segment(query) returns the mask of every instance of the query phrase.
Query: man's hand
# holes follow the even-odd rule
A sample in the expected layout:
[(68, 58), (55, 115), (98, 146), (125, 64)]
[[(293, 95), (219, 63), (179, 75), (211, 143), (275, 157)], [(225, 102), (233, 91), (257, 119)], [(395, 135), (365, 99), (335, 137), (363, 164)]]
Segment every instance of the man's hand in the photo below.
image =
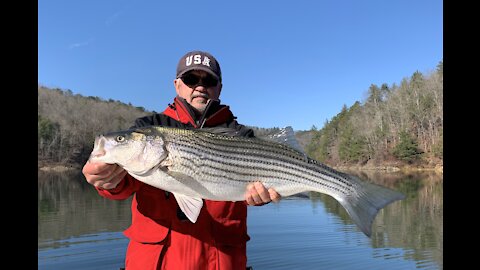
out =
[(123, 168), (115, 164), (100, 163), (100, 162), (93, 163), (89, 161), (87, 161), (82, 170), (87, 182), (94, 186), (98, 188), (107, 189), (112, 189), (116, 187), (127, 173)]
[(264, 203), (269, 203), (271, 201), (277, 202), (280, 200), (281, 196), (272, 188), (271, 188), (267, 190), (264, 185), (260, 182), (254, 182), (256, 183), (252, 183), (247, 186), (247, 190), (245, 194), (245, 199), (248, 205), (253, 205), (251, 206), (266, 204)]

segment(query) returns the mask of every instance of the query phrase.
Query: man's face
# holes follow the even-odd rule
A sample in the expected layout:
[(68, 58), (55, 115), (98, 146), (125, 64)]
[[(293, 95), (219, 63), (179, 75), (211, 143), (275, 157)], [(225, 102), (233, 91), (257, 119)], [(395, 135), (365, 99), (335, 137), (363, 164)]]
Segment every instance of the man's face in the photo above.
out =
[[(204, 71), (198, 70), (192, 70), (183, 75), (181, 78), (174, 80), (175, 90), (176, 88), (177, 95), (183, 98), (194, 108), (200, 113), (203, 113), (206, 107), (207, 102), (210, 98), (216, 100), (219, 98), (222, 86), (220, 82), (215, 83), (216, 79), (214, 79), (212, 75)], [(201, 81), (199, 80), (201, 77)]]

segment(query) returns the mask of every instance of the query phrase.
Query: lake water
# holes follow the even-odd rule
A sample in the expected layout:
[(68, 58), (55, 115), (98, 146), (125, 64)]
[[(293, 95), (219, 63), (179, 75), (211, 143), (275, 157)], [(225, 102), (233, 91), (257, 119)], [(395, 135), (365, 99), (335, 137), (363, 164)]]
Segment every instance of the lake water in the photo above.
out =
[[(265, 269), (443, 269), (443, 176), (430, 173), (417, 174), (379, 173), (366, 173), (350, 172), (367, 180), (401, 191), (408, 197), (404, 200), (392, 203), (380, 211), (373, 223), (371, 239), (358, 230), (340, 204), (330, 197), (319, 193), (311, 193), (309, 198), (286, 198), (277, 203), (272, 203), (259, 207), (248, 207), (248, 232), (251, 238), (247, 245), (248, 264), (256, 270)], [(113, 201), (102, 198), (96, 192), (84, 179), (81, 174), (62, 174), (44, 173), (39, 171), (38, 188), (38, 268), (43, 270), (108, 269), (118, 269), (123, 266), (128, 239), (121, 233), (130, 225), (130, 209), (131, 199), (123, 201)]]

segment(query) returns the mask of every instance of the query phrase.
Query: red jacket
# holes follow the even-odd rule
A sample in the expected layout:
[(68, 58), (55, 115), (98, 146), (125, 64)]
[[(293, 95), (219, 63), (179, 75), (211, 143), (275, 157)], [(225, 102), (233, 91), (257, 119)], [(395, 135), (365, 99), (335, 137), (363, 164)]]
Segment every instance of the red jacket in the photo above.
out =
[[(100, 195), (107, 198), (117, 200), (125, 199), (134, 194), (132, 202), (132, 224), (124, 233), (130, 240), (126, 255), (126, 270), (149, 269), (246, 269), (246, 243), (249, 239), (246, 226), (247, 206), (245, 202), (229, 202), (204, 200), (204, 205), (195, 224), (186, 219), (178, 206), (174, 196), (162, 190), (148, 185), (135, 179), (127, 174), (117, 187), (109, 190), (97, 189)], [(172, 105), (162, 113), (174, 120), (197, 127), (203, 124), (204, 127), (217, 126), (222, 124), (239, 126), (228, 107), (218, 103), (209, 105), (204, 115), (199, 123), (195, 122), (191, 109), (185, 101), (177, 97)], [(137, 119), (136, 123), (157, 124), (155, 120), (145, 118)]]

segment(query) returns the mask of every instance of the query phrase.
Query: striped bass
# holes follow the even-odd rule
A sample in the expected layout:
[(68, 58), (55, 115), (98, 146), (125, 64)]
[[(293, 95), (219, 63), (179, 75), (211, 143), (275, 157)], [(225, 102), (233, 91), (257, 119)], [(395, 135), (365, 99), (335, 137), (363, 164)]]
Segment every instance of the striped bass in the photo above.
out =
[[(90, 162), (102, 162), (119, 165), (135, 178), (149, 185), (171, 192), (175, 197), (180, 208), (191, 221), (195, 223), (203, 205), (203, 199), (222, 201), (243, 201), (247, 185), (256, 181), (262, 182), (267, 189), (273, 188), (283, 197), (309, 191), (319, 192), (332, 196), (342, 205), (363, 233), (370, 237), (372, 223), (379, 210), (394, 201), (403, 199), (404, 195), (396, 191), (363, 181), (354, 176), (337, 171), (309, 157), (299, 149), (298, 144), (292, 137), (293, 131), (290, 127), (282, 131), (286, 136), (271, 136), (269, 140), (262, 138), (247, 138), (236, 135), (236, 131), (224, 128), (184, 129), (156, 126), (106, 133), (96, 137), (93, 150), (90, 157)], [(288, 138), (284, 143), (277, 142), (284, 140)]]

